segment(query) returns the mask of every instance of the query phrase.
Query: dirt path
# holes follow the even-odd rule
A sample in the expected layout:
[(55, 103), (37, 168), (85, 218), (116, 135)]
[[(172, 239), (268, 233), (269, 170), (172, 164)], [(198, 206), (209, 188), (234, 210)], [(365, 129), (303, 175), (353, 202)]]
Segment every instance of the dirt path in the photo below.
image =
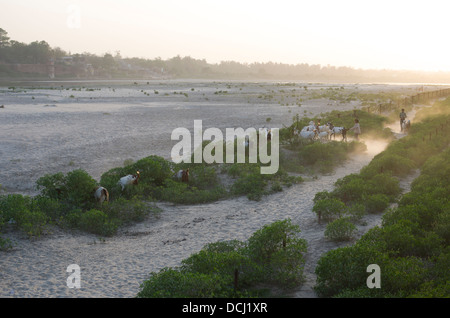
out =
[[(332, 249), (352, 244), (364, 234), (373, 227), (381, 225), (382, 218), (382, 214), (369, 214), (364, 217), (365, 225), (358, 225), (358, 234), (353, 241), (346, 243), (333, 243), (326, 240), (324, 236), (326, 225), (317, 226), (316, 239), (308, 242), (308, 250), (305, 268), (306, 281), (299, 290), (295, 290), (288, 296), (296, 298), (316, 298), (317, 296), (313, 289), (316, 283), (315, 267), (322, 254), (311, 253), (310, 250), (322, 249), (324, 253)], [(409, 175), (399, 180), (400, 186), (402, 190), (402, 194), (408, 193), (411, 188), (411, 184), (420, 174), (420, 169), (416, 169)], [(407, 132), (402, 132), (399, 124), (394, 123), (386, 126), (391, 129), (396, 139), (400, 139), (407, 136)], [(407, 113), (408, 119), (413, 120), (418, 109), (416, 108)], [(389, 207), (395, 208), (398, 203), (394, 203)]]

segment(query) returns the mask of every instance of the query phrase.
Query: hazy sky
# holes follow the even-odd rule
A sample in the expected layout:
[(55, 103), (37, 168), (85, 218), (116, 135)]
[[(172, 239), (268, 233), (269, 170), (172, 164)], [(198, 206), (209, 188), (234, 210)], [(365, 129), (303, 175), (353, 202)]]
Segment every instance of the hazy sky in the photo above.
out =
[(257, 62), (302, 63), (341, 66), (369, 69), (400, 69), (450, 71), (449, 14), (450, 0), (378, 0), (374, 1), (356, 0), (276, 0), (270, 1), (258, 0), (162, 0), (0, 0), (0, 27), (7, 31), (12, 39), (27, 43), (38, 40), (45, 40), (53, 47), (59, 47), (72, 53), (88, 52), (101, 55), (119, 51), (123, 57), (135, 57), (168, 59), (177, 55), (207, 60), (210, 64), (222, 61)]

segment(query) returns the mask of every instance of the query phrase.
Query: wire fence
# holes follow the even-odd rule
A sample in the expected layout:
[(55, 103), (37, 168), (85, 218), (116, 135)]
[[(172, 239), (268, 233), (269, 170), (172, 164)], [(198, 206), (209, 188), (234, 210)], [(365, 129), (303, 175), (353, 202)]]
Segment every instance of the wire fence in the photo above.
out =
[(361, 108), (365, 110), (370, 113), (377, 113), (389, 112), (395, 110), (399, 110), (403, 108), (407, 108), (415, 104), (421, 103), (425, 103), (429, 101), (437, 98), (446, 97), (450, 96), (450, 88), (445, 88), (447, 89), (443, 89), (425, 92), (418, 93), (414, 95), (398, 99), (394, 101), (390, 101), (385, 103), (379, 103), (376, 105), (371, 105)]

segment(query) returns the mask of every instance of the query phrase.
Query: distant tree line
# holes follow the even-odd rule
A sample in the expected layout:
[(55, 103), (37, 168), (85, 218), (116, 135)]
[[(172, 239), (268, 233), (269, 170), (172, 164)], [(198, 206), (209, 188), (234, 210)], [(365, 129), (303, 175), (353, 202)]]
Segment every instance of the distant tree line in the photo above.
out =
[(259, 63), (241, 63), (234, 61), (224, 61), (214, 64), (209, 63), (204, 59), (196, 59), (188, 56), (184, 57), (177, 56), (163, 61), (160, 57), (153, 59), (135, 58), (122, 58), (118, 50), (114, 56), (109, 53), (100, 56), (86, 52), (79, 54), (72, 54), (58, 47), (53, 48), (45, 41), (36, 41), (26, 44), (10, 39), (7, 32), (0, 27), (0, 74), (4, 71), (1, 64), (46, 64), (51, 60), (58, 62), (64, 57), (71, 56), (74, 63), (83, 63), (92, 65), (98, 76), (118, 77), (139, 75), (144, 77), (149, 75), (148, 70), (167, 76), (177, 78), (243, 79), (292, 80), (350, 82), (414, 82), (445, 83), (450, 81), (450, 72), (431, 72), (400, 70), (366, 70), (349, 67), (324, 66), (316, 64), (311, 65), (306, 63), (296, 64), (287, 64), (271, 62)]

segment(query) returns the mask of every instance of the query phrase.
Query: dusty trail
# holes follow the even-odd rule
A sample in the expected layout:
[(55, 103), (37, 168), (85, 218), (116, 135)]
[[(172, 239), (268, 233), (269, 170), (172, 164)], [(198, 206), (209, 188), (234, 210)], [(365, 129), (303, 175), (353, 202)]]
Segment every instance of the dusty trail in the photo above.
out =
[[(314, 272), (317, 262), (322, 254), (311, 253), (309, 249), (323, 248), (323, 253), (324, 253), (334, 248), (352, 244), (357, 239), (373, 227), (381, 225), (382, 214), (369, 214), (364, 217), (365, 225), (358, 225), (358, 233), (352, 242), (344, 243), (334, 243), (334, 246), (324, 238), (325, 225), (316, 230), (317, 240), (315, 240), (308, 242), (308, 252), (305, 267), (305, 283), (297, 290), (291, 292), (290, 297), (299, 298), (316, 298), (317, 296), (313, 289), (316, 283), (316, 276)], [(411, 183), (420, 175), (420, 169), (416, 169), (409, 175), (400, 179), (400, 187), (402, 190), (402, 194), (409, 192), (411, 187)], [(391, 129), (396, 139), (400, 139), (407, 136), (407, 132), (402, 132), (399, 124), (394, 123), (386, 126)], [(425, 106), (421, 105), (407, 113), (408, 119), (413, 121), (418, 108)], [(376, 147), (377, 150), (373, 151), (374, 155), (381, 152), (379, 147)], [(395, 203), (390, 206), (392, 209), (398, 205)]]

